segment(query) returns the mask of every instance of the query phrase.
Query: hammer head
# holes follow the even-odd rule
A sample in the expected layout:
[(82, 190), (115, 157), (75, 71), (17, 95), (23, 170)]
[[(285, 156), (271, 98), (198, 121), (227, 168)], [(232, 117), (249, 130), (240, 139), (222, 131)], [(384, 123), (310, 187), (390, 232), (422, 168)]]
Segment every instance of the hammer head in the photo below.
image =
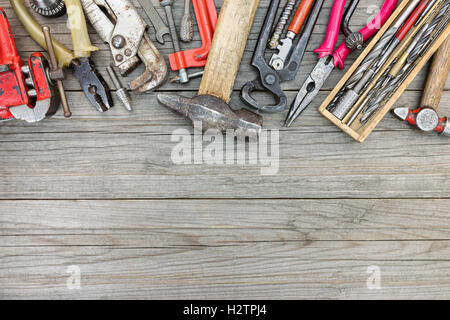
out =
[(262, 118), (261, 116), (246, 110), (233, 111), (231, 107), (221, 99), (210, 95), (200, 95), (193, 98), (189, 98), (181, 96), (165, 94), (159, 94), (157, 97), (158, 101), (163, 105), (179, 113), (188, 119), (190, 119), (192, 123), (197, 122), (201, 122), (203, 131), (210, 129), (216, 129), (223, 133), (227, 130), (234, 130), (243, 135), (250, 133), (259, 133), (262, 127)]

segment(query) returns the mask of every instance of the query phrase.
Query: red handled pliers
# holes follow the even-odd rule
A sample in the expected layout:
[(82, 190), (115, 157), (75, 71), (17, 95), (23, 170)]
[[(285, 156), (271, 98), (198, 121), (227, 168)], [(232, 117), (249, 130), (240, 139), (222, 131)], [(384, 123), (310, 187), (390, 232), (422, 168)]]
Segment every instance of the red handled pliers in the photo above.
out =
[(350, 52), (357, 48), (361, 48), (364, 42), (373, 36), (381, 28), (391, 15), (397, 4), (398, 0), (386, 0), (377, 16), (372, 21), (372, 22), (357, 32), (348, 35), (348, 22), (356, 7), (360, 0), (352, 0), (346, 13), (345, 13), (343, 30), (348, 38), (333, 52), (336, 45), (343, 16), (346, 0), (334, 0), (327, 31), (323, 44), (313, 52), (319, 53), (319, 61), (298, 93), (286, 119), (285, 126), (289, 127), (295, 120), (309, 105), (317, 95), (334, 68), (338, 66), (344, 70), (344, 62)]

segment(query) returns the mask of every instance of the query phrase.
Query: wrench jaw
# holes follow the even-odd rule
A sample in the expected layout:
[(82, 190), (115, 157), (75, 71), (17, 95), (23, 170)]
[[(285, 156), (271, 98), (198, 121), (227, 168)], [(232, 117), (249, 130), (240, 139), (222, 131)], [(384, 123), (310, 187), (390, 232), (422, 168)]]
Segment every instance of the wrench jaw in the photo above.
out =
[(137, 78), (131, 81), (130, 86), (131, 89), (136, 92), (141, 93), (154, 90), (166, 82), (169, 74), (167, 63), (164, 58), (159, 52), (146, 34), (145, 34), (138, 51), (138, 55), (141, 61), (145, 65), (145, 70), (143, 74)]
[[(146, 68), (143, 74), (130, 82), (130, 88), (134, 91), (140, 93), (153, 90), (162, 85), (168, 79), (168, 67), (163, 57), (148, 36), (146, 32), (147, 25), (131, 2), (127, 0), (82, 0), (82, 4), (87, 16), (102, 40), (109, 44), (115, 64), (124, 78), (134, 71), (142, 62)], [(99, 101), (96, 107), (100, 110), (106, 111), (111, 104), (110, 95), (103, 92), (94, 92), (90, 98), (91, 102)], [(168, 32), (164, 29), (157, 40), (164, 42), (162, 36)], [(89, 88), (95, 91), (95, 86)], [(82, 89), (86, 89), (85, 85)]]
[(38, 122), (55, 114), (60, 104), (60, 100), (52, 83), (47, 76), (49, 68), (48, 62), (41, 53), (35, 53), (29, 58), (28, 62), (29, 74), (24, 75), (30, 80), (25, 82), (32, 84), (28, 90), (27, 95), (27, 100), (22, 104), (15, 106), (10, 106), (9, 110), (15, 119), (21, 120), (31, 123)]

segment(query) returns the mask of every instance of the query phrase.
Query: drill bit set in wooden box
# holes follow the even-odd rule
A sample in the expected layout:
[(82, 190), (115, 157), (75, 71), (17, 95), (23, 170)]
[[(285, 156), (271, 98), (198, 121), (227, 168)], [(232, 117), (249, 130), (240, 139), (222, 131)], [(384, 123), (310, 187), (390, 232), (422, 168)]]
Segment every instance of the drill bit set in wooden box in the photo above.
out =
[(363, 142), (386, 114), (440, 46), (450, 34), (450, 0), (404, 0), (382, 28), (320, 107), (319, 112), (346, 133), (359, 142)]

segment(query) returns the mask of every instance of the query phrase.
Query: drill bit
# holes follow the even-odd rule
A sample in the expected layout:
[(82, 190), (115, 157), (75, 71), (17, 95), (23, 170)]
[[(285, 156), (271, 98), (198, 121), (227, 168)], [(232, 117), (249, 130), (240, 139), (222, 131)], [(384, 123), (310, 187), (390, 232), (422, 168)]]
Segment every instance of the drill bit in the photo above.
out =
[(130, 97), (127, 90), (124, 88), (117, 76), (117, 75), (114, 70), (110, 65), (108, 68), (107, 66), (107, 71), (109, 75), (111, 80), (114, 84), (116, 88), (116, 94), (119, 99), (123, 104), (128, 111), (132, 111)]
[[(346, 87), (342, 90), (346, 91), (338, 102), (332, 113), (337, 118), (341, 120), (347, 115), (362, 94), (370, 84), (372, 80), (383, 66), (397, 47), (404, 39), (415, 22), (419, 19), (421, 14), (426, 8), (431, 0), (419, 0), (421, 4), (416, 7), (414, 1), (411, 2), (407, 8), (401, 15), (390, 29), (391, 30), (396, 30), (395, 34), (391, 38), (389, 45), (384, 48), (379, 47), (385, 35), (381, 39), (374, 48), (373, 51), (378, 52), (379, 50), (379, 56), (374, 58), (373, 65), (366, 70), (361, 70), (360, 77), (358, 81), (353, 82), (352, 77), (347, 83)], [(353, 77), (359, 77), (357, 73)], [(405, 23), (400, 27), (400, 26), (404, 21)]]
[(441, 22), (448, 10), (450, 6), (450, 0), (447, 0), (443, 5), (431, 22), (428, 29), (425, 32), (423, 36), (417, 45), (417, 47), (411, 52), (411, 56), (416, 56), (417, 52), (421, 51), (421, 49), (430, 39), (429, 37), (434, 30)]
[(269, 41), (269, 48), (271, 49), (275, 49), (277, 48), (279, 44), (279, 40), (290, 17), (294, 8), (295, 8), (296, 0), (289, 0), (286, 5), (275, 28), (274, 32), (270, 40)]
[(367, 57), (364, 60), (349, 79), (346, 84), (346, 88), (352, 88), (361, 80), (363, 76), (366, 72), (372, 65), (378, 61), (380, 61), (382, 56), (386, 56), (386, 52), (390, 45), (389, 45), (394, 38), (397, 32), (405, 21), (408, 18), (419, 2), (421, 0), (413, 0), (410, 4), (392, 26), (386, 31)]
[(193, 19), (191, 13), (190, 6), (191, 0), (185, 0), (185, 10), (184, 14), (182, 18), (180, 29), (180, 40), (184, 42), (191, 42), (193, 38), (194, 28), (194, 24)]
[[(448, 13), (450, 6), (450, 0), (448, 0), (441, 8), (430, 24), (425, 24), (421, 32), (417, 36), (418, 40), (412, 42), (410, 46), (403, 55), (407, 54), (407, 58), (403, 67), (399, 70), (397, 75), (391, 74), (381, 88), (380, 91), (373, 95), (377, 98), (370, 102), (365, 109), (361, 118), (361, 122), (364, 123), (378, 110), (381, 105), (396, 89), (401, 82), (405, 77), (404, 75), (410, 73), (414, 67), (414, 63), (420, 55), (422, 55), (441, 33), (443, 29), (448, 23), (450, 16), (447, 15), (445, 19), (444, 18), (446, 13)], [(434, 30), (435, 32), (432, 37), (431, 35)]]

